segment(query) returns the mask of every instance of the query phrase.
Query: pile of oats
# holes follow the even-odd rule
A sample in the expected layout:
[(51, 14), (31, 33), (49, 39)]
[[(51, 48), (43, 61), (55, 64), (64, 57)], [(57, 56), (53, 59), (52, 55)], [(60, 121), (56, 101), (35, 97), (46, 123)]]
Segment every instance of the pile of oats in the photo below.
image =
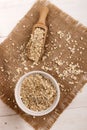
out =
[(50, 80), (45, 78), (45, 77), (40, 74), (31, 74), (30, 76), (26, 77), (22, 83), (20, 95), (22, 100), (26, 107), (34, 111), (38, 111), (45, 110), (52, 105), (56, 97), (57, 93), (56, 88), (55, 88)]
[(28, 57), (29, 59), (34, 61), (37, 62), (39, 60), (43, 53), (44, 49), (44, 42), (45, 34), (45, 30), (44, 30), (40, 28), (37, 28), (35, 29), (33, 34), (31, 34), (31, 36), (30, 40), (27, 45), (28, 53)]

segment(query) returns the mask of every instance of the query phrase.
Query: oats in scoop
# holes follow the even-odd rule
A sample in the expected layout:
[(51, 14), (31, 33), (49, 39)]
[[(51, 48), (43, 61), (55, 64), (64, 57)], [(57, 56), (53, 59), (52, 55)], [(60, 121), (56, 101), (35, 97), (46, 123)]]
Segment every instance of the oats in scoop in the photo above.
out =
[(33, 34), (31, 34), (31, 36), (30, 40), (27, 45), (27, 55), (29, 59), (34, 61), (37, 62), (38, 62), (38, 61), (42, 55), (44, 51), (44, 44), (45, 30), (44, 30), (40, 28), (37, 28), (35, 29)]

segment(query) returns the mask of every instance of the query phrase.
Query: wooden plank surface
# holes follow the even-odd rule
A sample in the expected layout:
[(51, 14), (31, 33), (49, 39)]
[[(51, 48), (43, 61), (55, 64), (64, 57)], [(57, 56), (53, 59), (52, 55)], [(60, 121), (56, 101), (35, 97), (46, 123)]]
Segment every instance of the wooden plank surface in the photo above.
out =
[[(51, 129), (52, 130), (59, 130), (57, 129), (64, 130), (87, 130), (87, 91), (87, 83), (82, 90), (78, 94), (71, 104), (69, 106), (63, 113), (60, 117), (55, 123)], [(16, 24), (24, 15), (31, 7), (35, 0), (14, 0), (16, 1), (10, 0), (0, 0), (0, 43), (4, 40), (11, 31)], [(8, 129), (15, 130), (33, 130), (33, 128), (23, 120), (11, 109), (0, 100), (0, 130), (10, 130)], [(51, 1), (64, 11), (66, 12), (85, 25), (86, 27), (87, 25), (87, 0), (51, 0)]]

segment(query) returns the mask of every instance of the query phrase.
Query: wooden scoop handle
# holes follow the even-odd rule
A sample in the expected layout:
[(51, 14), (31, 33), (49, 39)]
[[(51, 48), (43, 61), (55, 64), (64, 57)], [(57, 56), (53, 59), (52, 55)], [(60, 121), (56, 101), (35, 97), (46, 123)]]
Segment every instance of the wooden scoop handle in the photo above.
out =
[(40, 17), (38, 21), (38, 24), (44, 24), (45, 26), (45, 21), (48, 13), (49, 11), (48, 7), (47, 6), (43, 6), (40, 11)]

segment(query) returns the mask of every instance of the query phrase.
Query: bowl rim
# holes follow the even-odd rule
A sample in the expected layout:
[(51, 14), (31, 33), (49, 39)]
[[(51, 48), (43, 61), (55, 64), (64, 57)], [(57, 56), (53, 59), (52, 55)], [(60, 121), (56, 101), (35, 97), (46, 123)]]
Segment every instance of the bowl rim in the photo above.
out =
[[(16, 85), (14, 90), (15, 92), (15, 99), (17, 103), (17, 104), (21, 109), (21, 110), (30, 115), (35, 116), (41, 116), (45, 115), (49, 113), (53, 110), (54, 110), (58, 103), (59, 103), (60, 95), (60, 90), (59, 85), (54, 77), (48, 73), (43, 71), (35, 70), (37, 71), (31, 71), (27, 73), (20, 77)], [(44, 76), (46, 78), (50, 79), (50, 80), (53, 84), (56, 89), (57, 93), (57, 94), (56, 98), (51, 106), (45, 110), (39, 111), (35, 111), (31, 110), (25, 106), (21, 99), (20, 92), (22, 81), (28, 76), (32, 74), (40, 74)]]

